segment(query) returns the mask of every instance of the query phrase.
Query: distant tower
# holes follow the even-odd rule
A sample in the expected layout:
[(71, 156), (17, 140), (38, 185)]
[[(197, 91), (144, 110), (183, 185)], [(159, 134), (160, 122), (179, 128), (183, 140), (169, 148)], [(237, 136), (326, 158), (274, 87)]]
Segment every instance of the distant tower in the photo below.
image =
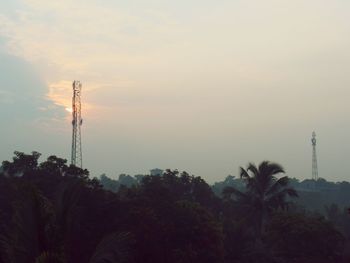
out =
[(316, 134), (314, 131), (312, 134), (312, 140), (311, 140), (313, 148), (312, 163), (312, 179), (316, 181), (318, 180), (318, 168), (317, 161), (316, 144)]
[(72, 124), (73, 128), (72, 137), (71, 162), (71, 164), (76, 166), (82, 168), (82, 150), (81, 129), (82, 123), (83, 121), (81, 115), (81, 95), (82, 85), (80, 81), (74, 81), (73, 83), (73, 87), (72, 110)]

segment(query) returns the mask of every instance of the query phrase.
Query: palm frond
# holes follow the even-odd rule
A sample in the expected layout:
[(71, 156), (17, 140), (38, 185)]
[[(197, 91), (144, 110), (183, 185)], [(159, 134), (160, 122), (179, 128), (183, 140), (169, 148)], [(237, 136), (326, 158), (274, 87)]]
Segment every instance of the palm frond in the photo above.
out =
[(272, 176), (281, 173), (285, 173), (284, 169), (280, 164), (267, 161), (263, 161), (259, 166), (259, 171), (262, 172), (263, 172)]
[(11, 237), (10, 233), (5, 232), (0, 234), (0, 248), (1, 254), (0, 252), (0, 257), (3, 263), (4, 262), (12, 263), (14, 262), (14, 258), (15, 252), (13, 241)]
[(266, 207), (268, 207), (271, 209), (276, 209), (280, 207), (283, 208), (287, 204), (286, 197), (289, 197), (287, 196), (294, 198), (294, 197), (298, 197), (298, 195), (295, 189), (289, 188), (285, 188), (280, 191), (270, 196), (266, 201)]
[(64, 233), (66, 232), (72, 218), (72, 214), (77, 205), (82, 192), (82, 182), (79, 180), (74, 180), (76, 181), (61, 184), (58, 188), (59, 188), (55, 196), (54, 204), (56, 213), (56, 224), (61, 226), (61, 232)]
[(245, 180), (249, 178), (250, 178), (250, 176), (247, 170), (246, 170), (242, 167), (240, 167), (240, 177), (241, 179), (245, 179)]
[(266, 193), (267, 197), (269, 195), (271, 195), (279, 191), (283, 188), (287, 186), (289, 182), (289, 180), (288, 176), (284, 176), (274, 181), (274, 182), (270, 188)]
[[(250, 190), (254, 191), (257, 189), (258, 185), (256, 181), (257, 177), (258, 177), (259, 173), (256, 167), (253, 163), (249, 163), (249, 164), (247, 169), (240, 167), (240, 176), (245, 182), (248, 190)], [(249, 173), (250, 171), (252, 174), (251, 176)]]
[(255, 164), (253, 163), (249, 163), (248, 166), (247, 171), (249, 171), (254, 175), (252, 176), (257, 176), (259, 174), (259, 170)]
[(49, 245), (47, 233), (48, 229), (51, 227), (50, 222), (53, 213), (50, 201), (46, 198), (33, 186), (29, 184), (25, 184), (18, 186), (18, 195), (17, 199), (14, 203), (14, 214), (11, 223), (7, 227), (1, 238), (2, 255), (9, 260), (5, 262), (28, 262), (26, 260), (34, 260), (42, 251), (47, 249)]
[(65, 262), (62, 256), (56, 253), (46, 251), (44, 252), (36, 258), (35, 263), (63, 263)]
[(98, 245), (93, 256), (92, 257), (89, 263), (119, 263), (128, 262), (130, 256), (130, 252), (133, 239), (130, 233), (124, 233), (114, 233), (105, 237)]

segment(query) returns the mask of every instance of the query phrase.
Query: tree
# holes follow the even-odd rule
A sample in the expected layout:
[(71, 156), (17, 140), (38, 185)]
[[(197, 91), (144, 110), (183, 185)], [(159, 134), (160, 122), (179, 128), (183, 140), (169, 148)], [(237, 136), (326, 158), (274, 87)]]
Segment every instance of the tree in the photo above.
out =
[(135, 236), (136, 244), (135, 262), (168, 262), (166, 263), (178, 262), (209, 263), (222, 262), (223, 254), (223, 241), (222, 227), (218, 220), (210, 209), (216, 198), (214, 194), (204, 180), (199, 177), (190, 176), (185, 172), (180, 174), (176, 171), (167, 170), (162, 176), (145, 176), (140, 185), (129, 189), (121, 188), (118, 193), (122, 198), (124, 209), (124, 213), (120, 215), (121, 221), (118, 225), (126, 225), (126, 230)]
[(68, 167), (67, 166), (67, 160), (65, 159), (60, 158), (54, 155), (50, 156), (49, 156), (46, 161), (41, 163), (39, 166), (40, 170), (44, 170), (47, 173), (60, 175), (65, 173)]
[(47, 262), (63, 262), (63, 244), (56, 242), (55, 234), (54, 215), (54, 209), (52, 203), (45, 197), (41, 194), (35, 186), (26, 183), (18, 185), (17, 190), (17, 198), (14, 204), (14, 212), (12, 220), (8, 225), (1, 237), (1, 249), (3, 262), (16, 263)]
[(232, 187), (228, 187), (224, 189), (224, 195), (226, 198), (235, 197), (237, 201), (241, 204), (242, 209), (246, 212), (247, 216), (251, 219), (255, 227), (257, 238), (260, 239), (262, 234), (264, 225), (271, 212), (277, 209), (286, 209), (288, 205), (287, 197), (298, 197), (297, 192), (292, 188), (288, 188), (288, 177), (284, 176), (278, 179), (276, 175), (284, 173), (284, 169), (278, 164), (267, 161), (263, 161), (258, 167), (251, 163), (248, 165), (247, 169), (240, 167), (240, 177), (246, 182), (246, 191), (244, 192), (238, 190)]
[(15, 155), (12, 162), (8, 161), (3, 161), (2, 165), (4, 173), (10, 176), (16, 176), (21, 175), (32, 172), (36, 170), (38, 166), (38, 161), (41, 155), (41, 154), (35, 151), (34, 151), (30, 154), (26, 154), (22, 152), (15, 151), (14, 153)]
[(95, 251), (89, 262), (90, 263), (112, 263), (116, 262), (121, 263), (126, 262), (130, 262), (130, 249), (133, 242), (133, 237), (128, 233), (113, 233), (103, 238), (101, 242), (97, 246)]
[(117, 192), (120, 186), (119, 182), (108, 177), (104, 174), (102, 174), (99, 180), (104, 189), (109, 191), (116, 192)]
[(341, 262), (341, 259), (344, 247), (344, 237), (334, 228), (332, 224), (321, 217), (310, 216), (306, 216), (302, 214), (291, 214), (283, 212), (281, 213), (276, 213), (266, 227), (266, 231), (265, 240), (268, 246), (273, 252), (276, 258), (283, 262), (290, 263), (295, 262), (306, 263), (313, 262), (326, 263)]

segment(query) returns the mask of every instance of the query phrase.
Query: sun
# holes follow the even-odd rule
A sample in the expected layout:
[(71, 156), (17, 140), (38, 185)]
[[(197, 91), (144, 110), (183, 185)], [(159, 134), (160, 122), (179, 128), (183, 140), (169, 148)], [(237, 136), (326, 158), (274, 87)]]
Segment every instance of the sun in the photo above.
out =
[(65, 108), (66, 111), (70, 113), (74, 112), (73, 111), (72, 108)]

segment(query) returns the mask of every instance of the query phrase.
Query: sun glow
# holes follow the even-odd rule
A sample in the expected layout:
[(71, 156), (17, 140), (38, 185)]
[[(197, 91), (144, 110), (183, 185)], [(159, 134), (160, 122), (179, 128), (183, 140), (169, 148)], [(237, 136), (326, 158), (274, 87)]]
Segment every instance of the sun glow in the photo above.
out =
[[(72, 98), (71, 100), (72, 92), (72, 81), (62, 80), (62, 81), (51, 83), (48, 84), (49, 90), (47, 96), (47, 98), (66, 112), (65, 117), (65, 119), (69, 121), (71, 119), (71, 115), (73, 111), (72, 104)], [(82, 103), (83, 112), (84, 116), (85, 116), (89, 115), (91, 118), (91, 113), (95, 107), (93, 104), (88, 103), (84, 102), (85, 103)], [(95, 89), (95, 85), (91, 85), (92, 87), (84, 89), (84, 95)]]

